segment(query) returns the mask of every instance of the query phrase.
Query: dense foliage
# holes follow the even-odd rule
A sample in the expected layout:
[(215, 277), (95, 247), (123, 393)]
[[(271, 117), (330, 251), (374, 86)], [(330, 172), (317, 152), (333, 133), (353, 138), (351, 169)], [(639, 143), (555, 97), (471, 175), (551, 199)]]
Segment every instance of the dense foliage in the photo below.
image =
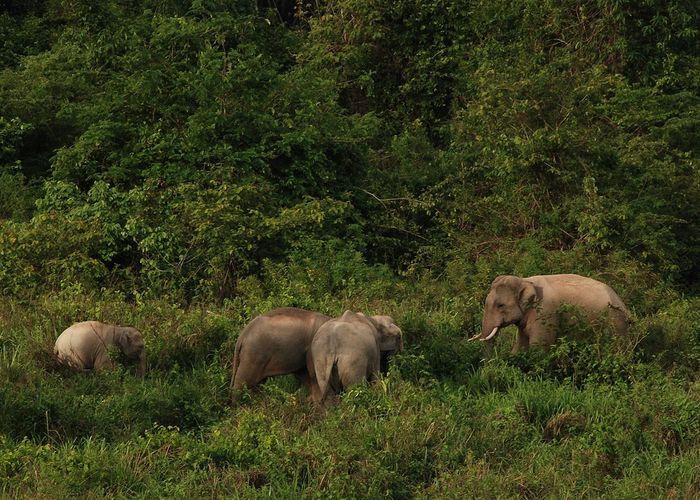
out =
[[(688, 0), (503, 1), (251, 0), (11, 0), (0, 6), (0, 493), (23, 496), (165, 496), (206, 495), (457, 497), (484, 496), (699, 496), (696, 465), (700, 457), (700, 312), (700, 53), (700, 3)], [(292, 381), (282, 378), (234, 408), (227, 401), (231, 354), (239, 330), (253, 315), (284, 304), (337, 314), (348, 308), (393, 315), (405, 331), (407, 348), (376, 388), (356, 388), (328, 411), (309, 406)], [(502, 333), (495, 361), (483, 364), (480, 347), (464, 341), (479, 328), (481, 305), (489, 283), (498, 273), (528, 275), (575, 271), (613, 285), (636, 316), (630, 338), (621, 344), (589, 331), (568, 333), (551, 351), (507, 356), (509, 340)], [(91, 318), (138, 326), (146, 335), (150, 373), (140, 382), (126, 369), (91, 377), (64, 373), (51, 358), (52, 341), (71, 322)]]

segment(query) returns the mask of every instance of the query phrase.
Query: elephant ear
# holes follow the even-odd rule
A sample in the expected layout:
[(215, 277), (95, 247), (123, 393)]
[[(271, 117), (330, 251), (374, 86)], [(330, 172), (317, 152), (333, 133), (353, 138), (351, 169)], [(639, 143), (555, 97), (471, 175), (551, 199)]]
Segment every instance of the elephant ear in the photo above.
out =
[(537, 299), (537, 295), (535, 287), (533, 283), (526, 280), (522, 280), (522, 282), (519, 293), (519, 302), (520, 306), (523, 311), (530, 308), (535, 300)]
[(382, 329), (382, 327), (376, 319), (372, 316), (365, 316), (363, 315), (370, 325), (374, 327), (377, 331), (381, 333)]
[(506, 275), (499, 275), (493, 280), (491, 284), (491, 288), (494, 288), (500, 284), (504, 283), (506, 281), (511, 278), (512, 278), (512, 276)]
[(131, 334), (126, 330), (122, 329), (119, 335), (116, 336), (116, 342), (122, 352), (128, 352), (133, 340)]

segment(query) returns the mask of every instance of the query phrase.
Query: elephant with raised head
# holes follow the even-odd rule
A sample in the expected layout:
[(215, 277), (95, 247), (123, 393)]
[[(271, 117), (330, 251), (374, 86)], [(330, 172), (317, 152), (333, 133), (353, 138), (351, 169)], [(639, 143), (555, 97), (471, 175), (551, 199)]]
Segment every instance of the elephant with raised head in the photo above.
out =
[(547, 348), (555, 343), (560, 325), (560, 318), (566, 318), (566, 313), (562, 315), (561, 306), (568, 304), (576, 307), (586, 321), (594, 321), (602, 317), (609, 321), (614, 332), (622, 335), (626, 333), (629, 325), (629, 313), (624, 303), (611, 287), (594, 279), (573, 274), (555, 274), (523, 278), (507, 275), (498, 276), (493, 282), (485, 302), (481, 332), (470, 339), (486, 341), (486, 358), (491, 355), (494, 339), (500, 328), (513, 324), (518, 327), (517, 341), (513, 347), (512, 354), (535, 344)]
[(231, 392), (232, 400), (243, 387), (254, 388), (271, 376), (293, 374), (313, 392), (314, 381), (308, 377), (306, 359), (307, 351), (319, 327), (332, 318), (320, 313), (292, 307), (284, 307), (275, 309), (256, 317), (245, 326), (236, 342), (232, 369)]
[(368, 316), (348, 310), (340, 317), (325, 323), (318, 331), (312, 342), (308, 358), (308, 370), (311, 377), (317, 379), (317, 390), (311, 394), (316, 403), (323, 403), (330, 393), (337, 393), (350, 386), (366, 380), (371, 381), (376, 380), (380, 367), (380, 360), (382, 353), (391, 354), (403, 350), (402, 332), (390, 316)]
[(142, 377), (145, 375), (146, 365), (146, 356), (144, 340), (141, 332), (135, 328), (102, 323), (97, 321), (86, 321), (74, 324), (62, 332), (55, 342), (54, 353), (61, 364), (77, 370), (99, 370), (113, 368), (114, 365), (109, 352), (110, 348), (115, 348), (122, 353), (129, 359), (137, 363), (136, 374)]

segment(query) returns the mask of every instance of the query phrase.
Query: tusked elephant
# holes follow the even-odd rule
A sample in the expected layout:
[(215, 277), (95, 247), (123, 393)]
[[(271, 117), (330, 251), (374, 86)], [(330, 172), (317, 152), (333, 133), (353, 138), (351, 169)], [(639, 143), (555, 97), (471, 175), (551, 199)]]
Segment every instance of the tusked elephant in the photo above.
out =
[(230, 396), (235, 400), (236, 393), (246, 386), (253, 389), (271, 376), (293, 374), (299, 379), (313, 392), (314, 381), (308, 378), (306, 359), (307, 351), (318, 328), (332, 318), (320, 313), (292, 307), (285, 307), (272, 310), (251, 320), (243, 329), (236, 343), (233, 362)]
[(626, 334), (629, 324), (629, 313), (624, 303), (612, 288), (600, 281), (574, 274), (556, 274), (535, 276), (524, 278), (507, 275), (498, 276), (493, 282), (485, 302), (481, 332), (469, 339), (486, 341), (486, 358), (491, 356), (494, 339), (500, 328), (513, 324), (518, 327), (517, 341), (511, 350), (513, 354), (534, 344), (547, 348), (555, 343), (559, 326), (561, 306), (567, 304), (575, 306), (588, 322), (606, 316), (614, 331), (621, 335)]
[(309, 375), (317, 381), (317, 390), (311, 394), (316, 403), (323, 403), (330, 393), (337, 393), (350, 386), (366, 380), (374, 381), (379, 373), (381, 354), (399, 352), (403, 350), (402, 332), (390, 316), (367, 316), (347, 310), (341, 317), (326, 322), (317, 332), (311, 344), (308, 359)]
[(102, 323), (97, 321), (86, 321), (74, 324), (63, 331), (56, 340), (54, 348), (54, 353), (61, 364), (77, 370), (99, 370), (113, 368), (113, 363), (109, 354), (109, 349), (113, 347), (119, 350), (129, 359), (137, 362), (136, 374), (142, 377), (146, 374), (146, 356), (144, 340), (141, 332), (135, 328)]

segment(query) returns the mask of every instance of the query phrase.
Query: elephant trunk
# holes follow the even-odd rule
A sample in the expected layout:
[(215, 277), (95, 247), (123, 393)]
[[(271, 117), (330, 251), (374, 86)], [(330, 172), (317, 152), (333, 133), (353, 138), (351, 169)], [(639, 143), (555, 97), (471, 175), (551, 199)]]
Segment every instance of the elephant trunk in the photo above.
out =
[(484, 359), (487, 360), (491, 359), (492, 355), (493, 355), (494, 339), (492, 339), (484, 342), (485, 345), (484, 350)]
[(143, 378), (145, 376), (146, 368), (146, 356), (145, 352), (140, 355), (138, 359), (138, 363), (136, 369), (136, 373), (138, 376)]
[(490, 324), (485, 321), (482, 324), (482, 331), (476, 336), (485, 344), (484, 351), (484, 359), (488, 360), (492, 357), (495, 340), (495, 338), (500, 329), (500, 325), (496, 325)]

